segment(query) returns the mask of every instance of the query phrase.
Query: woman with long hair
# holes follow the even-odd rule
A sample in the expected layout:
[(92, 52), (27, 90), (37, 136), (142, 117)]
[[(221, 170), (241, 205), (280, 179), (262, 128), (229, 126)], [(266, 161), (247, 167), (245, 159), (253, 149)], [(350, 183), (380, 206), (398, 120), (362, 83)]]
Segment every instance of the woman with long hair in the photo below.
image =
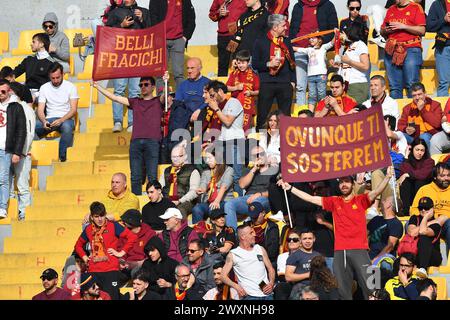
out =
[(326, 261), (324, 257), (320, 255), (315, 257), (311, 260), (310, 267), (310, 286), (313, 290), (319, 294), (319, 300), (339, 300), (338, 284), (337, 280), (330, 270), (327, 266)]
[(266, 130), (265, 133), (260, 135), (259, 144), (266, 152), (268, 160), (271, 165), (279, 165), (281, 160), (280, 151), (279, 121), (280, 111), (276, 110), (271, 112), (267, 118), (265, 126)]
[(400, 188), (400, 194), (403, 204), (403, 215), (408, 217), (410, 208), (412, 204), (416, 194), (420, 187), (431, 182), (432, 176), (432, 170), (434, 166), (434, 160), (430, 157), (428, 147), (426, 141), (423, 139), (417, 138), (412, 142), (408, 158), (400, 165), (400, 177), (397, 181)]

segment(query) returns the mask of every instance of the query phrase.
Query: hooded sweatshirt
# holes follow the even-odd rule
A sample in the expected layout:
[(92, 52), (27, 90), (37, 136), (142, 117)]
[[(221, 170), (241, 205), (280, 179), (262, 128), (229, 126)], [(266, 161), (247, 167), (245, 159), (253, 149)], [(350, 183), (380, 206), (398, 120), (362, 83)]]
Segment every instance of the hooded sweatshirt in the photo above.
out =
[[(146, 259), (147, 255), (145, 255), (144, 248), (148, 241), (155, 236), (156, 236), (156, 232), (149, 226), (143, 223), (141, 226), (141, 230), (136, 235), (137, 239), (133, 246), (127, 253), (124, 257), (125, 260), (130, 262), (141, 261)], [(123, 245), (127, 242), (121, 239), (119, 243), (119, 249), (121, 249)]]
[(69, 40), (67, 36), (62, 32), (58, 30), (59, 25), (57, 17), (55, 13), (51, 12), (46, 14), (44, 18), (43, 23), (50, 22), (55, 24), (54, 32), (53, 35), (49, 35), (50, 40), (52, 45), (56, 48), (56, 52), (50, 54), (53, 59), (58, 62), (62, 64), (64, 68), (64, 72), (68, 72), (69, 70), (70, 51)]
[(160, 288), (156, 281), (159, 279), (163, 279), (168, 282), (174, 284), (176, 283), (175, 274), (175, 269), (178, 264), (178, 262), (167, 256), (167, 251), (162, 241), (157, 237), (152, 237), (147, 243), (144, 248), (144, 251), (147, 258), (149, 253), (153, 248), (157, 249), (161, 257), (159, 261), (153, 262), (149, 257), (145, 261), (140, 269), (148, 273), (149, 279), (149, 289), (160, 294), (164, 294), (167, 288)]

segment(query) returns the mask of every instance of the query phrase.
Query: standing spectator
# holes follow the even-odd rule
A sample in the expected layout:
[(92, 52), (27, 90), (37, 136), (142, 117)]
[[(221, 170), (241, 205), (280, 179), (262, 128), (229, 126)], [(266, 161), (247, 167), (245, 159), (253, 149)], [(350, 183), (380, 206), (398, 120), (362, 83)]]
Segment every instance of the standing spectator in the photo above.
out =
[(237, 67), (235, 69), (230, 75), (227, 81), (227, 88), (233, 98), (239, 99), (242, 105), (244, 110), (244, 124), (243, 128), (247, 135), (249, 129), (253, 128), (254, 124), (254, 118), (256, 115), (256, 98), (259, 94), (259, 89), (260, 85), (259, 80), (259, 76), (254, 72), (250, 66), (251, 56), (249, 50), (240, 50), (235, 57)]
[[(155, 87), (155, 79), (152, 77), (142, 77), (139, 81), (139, 86), (141, 89), (141, 98), (128, 98), (113, 94), (95, 82), (93, 83), (93, 87), (108, 98), (117, 103), (119, 103), (133, 111), (134, 125), (133, 127), (129, 151), (132, 191), (136, 195), (141, 195), (142, 193), (143, 170), (145, 168), (147, 180), (150, 181), (157, 179), (157, 171), (159, 156), (160, 144), (162, 137), (160, 127), (161, 119), (163, 115), (164, 94), (159, 97), (153, 97), (153, 90)], [(167, 71), (163, 78), (169, 77)]]
[(418, 281), (416, 288), (419, 293), (419, 296), (415, 299), (418, 300), (423, 300), (427, 301), (436, 300), (437, 298), (437, 286), (435, 282), (431, 279), (427, 278), (422, 280)]
[(148, 275), (143, 272), (139, 272), (133, 276), (133, 292), (125, 294), (122, 300), (162, 300), (162, 297), (158, 294), (148, 289), (149, 287), (149, 282)]
[(319, 300), (339, 300), (338, 282), (334, 275), (332, 274), (331, 270), (327, 267), (326, 258), (321, 255), (319, 255), (312, 258), (310, 262), (310, 288), (319, 294)]
[(267, 118), (265, 126), (265, 130), (264, 134), (260, 134), (259, 146), (263, 148), (267, 155), (268, 161), (270, 165), (274, 166), (278, 166), (281, 161), (280, 146), (279, 121), (280, 114), (279, 110), (275, 110), (270, 113)]
[(25, 84), (31, 91), (34, 96), (33, 99), (37, 99), (39, 88), (50, 80), (48, 71), (55, 60), (49, 55), (50, 40), (49, 37), (46, 33), (37, 33), (32, 37), (31, 49), (34, 55), (26, 57), (14, 70), (14, 75), (16, 79), (24, 73), (25, 73), (26, 79)]
[(450, 2), (443, 0), (435, 0), (430, 7), (428, 15), (426, 19), (426, 32), (435, 32), (437, 33), (434, 52), (435, 58), (437, 75), (439, 80), (437, 95), (443, 97), (449, 95), (450, 79), (449, 67), (450, 63)]
[(450, 97), (448, 101), (447, 101), (441, 122), (441, 126), (443, 131), (434, 134), (430, 141), (430, 153), (431, 155), (447, 153), (450, 151)]
[[(239, 247), (231, 250), (226, 259), (222, 272), (222, 279), (223, 283), (235, 289), (238, 293), (241, 300), (273, 300), (272, 292), (274, 287), (275, 277), (275, 272), (264, 248), (255, 243), (255, 231), (248, 225), (245, 224), (238, 227), (237, 233), (239, 240)], [(232, 269), (237, 279), (237, 283), (229, 278), (229, 274)]]
[(188, 248), (189, 243), (193, 240), (199, 238), (196, 232), (190, 227), (189, 227), (186, 219), (184, 219), (179, 209), (175, 208), (168, 208), (164, 214), (159, 218), (163, 219), (167, 229), (158, 235), (161, 240), (163, 240), (165, 248), (167, 251), (167, 255), (178, 262), (181, 262), (186, 255)]
[(44, 291), (32, 297), (32, 300), (71, 300), (71, 294), (68, 292), (58, 287), (57, 288), (58, 282), (58, 273), (53, 269), (49, 268), (49, 269), (44, 270), (41, 276), (42, 284), (44, 288)]
[(267, 9), (270, 14), (280, 14), (284, 15), (288, 20), (289, 16), (289, 9), (290, 1), (288, 0), (265, 0), (265, 5)]
[(430, 147), (430, 141), (432, 136), (441, 130), (442, 109), (440, 103), (432, 99), (426, 95), (425, 86), (421, 83), (415, 83), (411, 86), (411, 90), (413, 101), (409, 104), (408, 104), (403, 108), (401, 116), (398, 122), (398, 130), (403, 132), (409, 144), (411, 144), (414, 138), (420, 138), (425, 140), (429, 150)]
[(367, 287), (369, 274), (367, 272), (367, 268), (370, 264), (370, 259), (367, 252), (368, 246), (366, 219), (365, 213), (375, 199), (382, 191), (385, 187), (393, 174), (393, 168), (389, 167), (385, 178), (381, 184), (374, 190), (365, 194), (355, 195), (353, 190), (354, 182), (353, 177), (343, 177), (339, 179), (339, 189), (342, 195), (329, 197), (312, 196), (280, 180), (278, 183), (285, 189), (304, 200), (315, 204), (322, 207), (333, 214), (335, 240), (335, 252), (333, 264), (334, 273), (339, 282), (339, 291), (341, 299), (348, 300), (352, 300), (352, 282), (355, 277), (361, 289), (366, 300), (371, 290)]
[(112, 300), (112, 299), (109, 293), (100, 289), (99, 282), (97, 278), (94, 274), (88, 273), (82, 273), (80, 281), (80, 296), (73, 296), (71, 300)]
[(385, 285), (385, 289), (389, 294), (391, 300), (415, 300), (418, 296), (418, 294), (416, 286), (419, 280), (419, 279), (413, 272), (416, 267), (416, 256), (411, 253), (403, 253), (399, 258), (399, 266), (398, 275), (391, 279), (387, 281)]
[(237, 21), (242, 14), (246, 11), (246, 7), (245, 0), (214, 0), (211, 5), (209, 12), (209, 18), (213, 21), (218, 23), (217, 37), (218, 59), (218, 77), (227, 76), (230, 62), (230, 52), (226, 50), (227, 45), (234, 35), (237, 30)]
[(194, 274), (196, 284), (200, 287), (200, 292), (203, 296), (206, 292), (215, 287), (215, 284), (213, 270), (214, 262), (210, 255), (206, 252), (204, 242), (199, 239), (193, 239), (188, 245), (186, 255), (183, 259), (183, 263), (189, 267), (193, 276)]
[(59, 31), (59, 24), (57, 16), (54, 12), (50, 12), (45, 15), (42, 25), (45, 33), (49, 36), (50, 40), (49, 52), (51, 57), (56, 61), (54, 62), (59, 62), (63, 67), (64, 73), (70, 73), (70, 51), (69, 40), (67, 36), (61, 31)]
[(164, 297), (163, 295), (163, 300), (183, 301), (186, 300), (202, 300), (203, 293), (202, 292), (202, 287), (195, 282), (191, 286), (192, 280), (190, 279), (195, 279), (188, 266), (184, 264), (178, 264), (175, 269), (175, 273), (176, 283), (166, 291)]
[(244, 50), (252, 51), (255, 39), (261, 37), (267, 30), (267, 21), (269, 14), (266, 8), (262, 5), (261, 0), (244, 0), (247, 8), (247, 11), (240, 16), (237, 22), (237, 29), (233, 37), (228, 44), (226, 49), (232, 53)]
[(395, 124), (393, 130), (397, 127), (397, 122), (400, 118), (399, 109), (397, 101), (390, 97), (386, 92), (386, 81), (384, 77), (380, 75), (376, 75), (371, 77), (370, 82), (370, 99), (362, 103), (368, 108), (378, 105), (381, 105), (383, 114), (385, 116), (389, 115), (395, 118)]
[(422, 55), (421, 37), (425, 34), (426, 19), (424, 11), (420, 5), (409, 0), (396, 0), (396, 4), (391, 6), (387, 11), (384, 21), (381, 28), (381, 35), (386, 39), (385, 52), (386, 52), (384, 60), (390, 87), (390, 96), (395, 99), (399, 99), (403, 98), (403, 89), (407, 88), (408, 97), (412, 97), (412, 85), (419, 81), (419, 72), (423, 62)]
[[(108, 19), (105, 25), (109, 27), (128, 29), (128, 30), (137, 29), (144, 29), (150, 27), (150, 14), (148, 10), (137, 5), (136, 0), (124, 0), (121, 5), (116, 7), (108, 13)], [(140, 78), (113, 79), (114, 89), (114, 95), (123, 97), (128, 85), (128, 98), (138, 98), (140, 93), (139, 84)], [(123, 128), (123, 106), (120, 102), (113, 101), (113, 124), (114, 122), (113, 132), (121, 132)], [(132, 133), (133, 119), (133, 112), (130, 108), (128, 111), (128, 126), (127, 131)]]
[(162, 186), (157, 180), (153, 180), (148, 182), (146, 187), (147, 195), (150, 201), (142, 208), (142, 221), (149, 226), (158, 233), (162, 232), (165, 228), (164, 221), (159, 217), (169, 208), (175, 208), (176, 206), (173, 202), (162, 194)]
[(236, 289), (224, 284), (222, 280), (222, 273), (224, 262), (219, 262), (214, 265), (213, 268), (214, 275), (215, 287), (211, 289), (203, 296), (203, 300), (239, 300), (239, 296)]
[(400, 197), (403, 203), (403, 215), (408, 217), (409, 213), (410, 207), (416, 194), (421, 187), (431, 182), (432, 174), (432, 170), (434, 166), (434, 160), (430, 157), (425, 139), (415, 139), (411, 145), (411, 152), (410, 152), (407, 160), (404, 161), (400, 167), (400, 173), (401, 175), (397, 182), (400, 188)]
[(315, 112), (315, 117), (336, 116), (341, 116), (357, 112), (354, 108), (357, 106), (357, 102), (351, 97), (346, 94), (344, 90), (345, 88), (344, 80), (342, 76), (336, 74), (331, 77), (330, 82), (331, 96), (327, 96), (318, 103)]
[(205, 101), (213, 111), (217, 114), (218, 118), (222, 124), (221, 128), (221, 132), (216, 142), (215, 146), (217, 155), (223, 155), (218, 162), (228, 164), (232, 163), (234, 172), (233, 177), (233, 189), (239, 196), (243, 196), (243, 191), (239, 184), (239, 179), (241, 178), (244, 161), (245, 139), (245, 134), (243, 129), (244, 117), (244, 110), (239, 100), (227, 97), (227, 87), (224, 83), (214, 80), (209, 83), (205, 88)]
[[(299, 0), (294, 6), (291, 17), (291, 21), (289, 35), (291, 39), (307, 35), (317, 31), (331, 30), (338, 27), (338, 20), (336, 10), (334, 4), (328, 0)], [(296, 91), (296, 104), (302, 106), (307, 104), (306, 96), (307, 82), (307, 66), (308, 62), (306, 56), (299, 54), (295, 54), (296, 68), (296, 76), (297, 80)], [(309, 44), (307, 39), (294, 43), (298, 47), (307, 48)], [(327, 43), (331, 41), (333, 36), (331, 35), (325, 35), (323, 38), (323, 43)]]
[(20, 162), (20, 157), (23, 156), (23, 151), (27, 135), (26, 126), (26, 119), (23, 108), (20, 104), (12, 100), (10, 84), (9, 81), (0, 79), (0, 118), (1, 122), (0, 131), (0, 210), (0, 219), (6, 218), (9, 198), (10, 188), (9, 181), (11, 163), (14, 165)]
[(67, 159), (67, 148), (72, 146), (75, 124), (74, 118), (77, 112), (79, 98), (77, 90), (74, 84), (64, 79), (63, 66), (55, 61), (49, 68), (49, 74), (50, 82), (45, 83), (40, 89), (39, 100), (37, 115), (40, 121), (36, 123), (35, 133), (40, 138), (46, 136), (49, 132), (57, 131), (61, 133), (61, 137), (59, 143), (59, 160), (64, 163)]
[(347, 0), (347, 7), (349, 11), (349, 17), (345, 18), (340, 21), (340, 31), (348, 34), (347, 31), (355, 25), (356, 23), (361, 30), (361, 40), (367, 45), (368, 36), (369, 32), (369, 16), (360, 14), (361, 8), (361, 0)]
[[(176, 84), (176, 92), (180, 89), (180, 85), (183, 80), (184, 55), (184, 51), (187, 46), (188, 42), (191, 38), (195, 29), (196, 25), (195, 21), (196, 17), (195, 10), (190, 0), (149, 0), (149, 7), (151, 27), (164, 21), (166, 22), (166, 35), (167, 59), (171, 61), (172, 70)], [(163, 85), (159, 78), (158, 81), (157, 86), (158, 90)]]
[[(99, 202), (94, 202), (90, 205), (91, 217), (92, 223), (83, 230), (75, 245), (75, 251), (83, 260), (88, 266), (88, 272), (92, 273), (97, 279), (102, 288), (110, 295), (113, 300), (119, 300), (119, 295), (118, 279), (119, 277), (119, 259), (123, 257), (133, 246), (137, 238), (136, 235), (116, 222), (110, 222), (106, 217), (106, 213), (105, 206)], [(122, 247), (121, 252), (117, 251), (119, 242), (122, 238), (126, 240)], [(90, 255), (85, 251), (85, 243), (89, 243), (92, 251)], [(79, 287), (83, 288), (82, 283)]]
[(287, 21), (285, 16), (279, 14), (275, 14), (268, 17), (268, 25), (270, 29), (268, 33), (256, 39), (253, 49), (252, 60), (253, 67), (259, 72), (260, 82), (260, 92), (258, 100), (257, 115), (257, 129), (262, 129), (267, 116), (270, 111), (274, 98), (277, 98), (278, 109), (280, 109), (284, 115), (290, 116), (293, 93), (296, 83), (296, 79), (294, 53), (289, 39), (285, 37), (287, 29)]

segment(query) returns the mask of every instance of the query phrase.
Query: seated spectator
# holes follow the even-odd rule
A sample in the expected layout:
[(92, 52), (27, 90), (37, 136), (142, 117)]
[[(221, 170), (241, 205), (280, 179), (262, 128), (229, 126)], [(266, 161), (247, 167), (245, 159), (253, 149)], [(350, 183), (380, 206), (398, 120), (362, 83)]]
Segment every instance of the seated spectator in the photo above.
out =
[(55, 62), (59, 62), (63, 67), (64, 73), (70, 73), (70, 49), (69, 40), (67, 36), (63, 32), (58, 30), (59, 28), (58, 18), (54, 12), (50, 12), (45, 15), (42, 25), (44, 32), (48, 35), (50, 40), (50, 44), (48, 52)]
[(400, 117), (398, 105), (397, 101), (389, 96), (386, 91), (386, 80), (383, 76), (379, 75), (375, 75), (370, 78), (370, 99), (362, 103), (368, 108), (377, 105), (381, 105), (384, 116), (391, 116), (395, 118), (395, 124), (392, 130), (396, 130), (397, 122)]
[(32, 37), (31, 49), (34, 55), (26, 57), (14, 70), (14, 76), (17, 78), (25, 73), (26, 79), (25, 84), (31, 91), (34, 95), (33, 99), (35, 100), (38, 96), (37, 92), (40, 90), (41, 86), (50, 81), (49, 74), (49, 70), (54, 61), (54, 60), (48, 53), (50, 44), (50, 40), (48, 35), (44, 33), (37, 33)]
[(191, 164), (186, 164), (187, 158), (186, 144), (184, 141), (172, 148), (171, 156), (172, 166), (167, 167), (159, 179), (160, 183), (163, 188), (163, 195), (172, 201), (182, 213), (185, 218), (191, 213), (198, 196), (196, 191), (198, 190), (200, 183), (200, 172)]
[(214, 279), (213, 270), (214, 262), (206, 251), (205, 245), (203, 241), (199, 239), (193, 239), (188, 245), (186, 255), (183, 259), (183, 263), (190, 268), (191, 272), (195, 278), (195, 282), (200, 288), (199, 292), (203, 295), (207, 293), (206, 292), (215, 287), (215, 283)]
[(421, 274), (427, 275), (426, 269), (431, 266), (441, 266), (442, 258), (440, 250), (440, 236), (442, 228), (438, 220), (434, 216), (434, 204), (432, 199), (428, 197), (422, 197), (419, 201), (418, 205), (419, 213), (421, 214), (412, 216), (409, 220), (407, 231), (408, 234), (413, 237), (419, 237), (417, 246), (418, 250), (417, 257), (417, 265)]
[[(286, 267), (286, 263), (289, 256), (296, 251), (300, 249), (301, 245), (300, 238), (300, 232), (295, 229), (289, 231), (286, 239), (288, 251), (283, 253), (278, 256), (277, 261), (277, 273), (278, 279), (284, 282), (285, 278)], [(275, 296), (275, 300), (279, 300), (277, 296), (277, 291), (278, 285), (274, 289)]]
[(269, 163), (273, 166), (278, 166), (281, 160), (280, 151), (280, 145), (279, 122), (279, 118), (280, 114), (279, 110), (275, 110), (269, 114), (266, 122), (265, 129), (265, 134), (260, 134), (259, 139), (259, 146), (263, 148), (266, 152)]
[(442, 109), (439, 102), (433, 100), (426, 95), (425, 86), (421, 83), (414, 83), (411, 87), (413, 101), (402, 109), (402, 113), (398, 123), (398, 130), (403, 132), (409, 144), (411, 144), (415, 138), (419, 138), (424, 139), (429, 149), (432, 136), (441, 130)]
[(82, 273), (80, 281), (80, 292), (79, 296), (73, 296), (71, 300), (112, 300), (111, 296), (107, 292), (100, 289), (100, 286), (96, 276), (90, 273)]
[(319, 294), (313, 290), (312, 290), (310, 286), (306, 286), (302, 288), (298, 299), (296, 300), (320, 300)]
[(414, 300), (423, 300), (428, 301), (433, 300), (437, 300), (437, 285), (432, 279), (428, 278), (418, 281), (417, 286), (417, 291), (419, 292), (419, 296)]
[(149, 290), (149, 279), (147, 274), (143, 272), (137, 272), (133, 277), (133, 291), (124, 295), (121, 300), (162, 300), (162, 297), (157, 293), (153, 291)]
[(61, 289), (62, 288), (57, 287), (58, 283), (58, 273), (53, 269), (49, 268), (49, 269), (44, 270), (41, 276), (42, 284), (44, 288), (44, 291), (32, 297), (32, 300), (71, 300), (71, 294), (65, 290)]
[(319, 296), (319, 300), (339, 300), (339, 296), (337, 279), (334, 276), (331, 271), (327, 266), (326, 258), (320, 255), (318, 255), (311, 259), (310, 264), (310, 288), (316, 292), (317, 292)]
[(213, 265), (214, 281), (216, 286), (208, 291), (203, 297), (203, 300), (239, 300), (239, 295), (235, 289), (224, 284), (222, 280), (222, 270), (225, 262), (220, 262)]
[(434, 160), (429, 156), (428, 147), (425, 140), (418, 138), (413, 141), (411, 145), (411, 150), (409, 154), (408, 159), (404, 161), (400, 167), (400, 177), (397, 181), (400, 187), (400, 194), (403, 204), (403, 215), (405, 216), (409, 215), (410, 207), (417, 192), (421, 187), (431, 182), (432, 170), (434, 166)]
[(175, 269), (178, 263), (178, 262), (167, 256), (167, 250), (159, 237), (153, 237), (146, 243), (144, 250), (147, 258), (142, 265), (141, 271), (148, 273), (149, 283), (149, 290), (153, 291), (161, 295), (164, 295), (166, 290), (174, 285), (176, 281), (175, 276)]
[(163, 196), (162, 191), (162, 187), (158, 180), (154, 180), (148, 182), (146, 186), (147, 195), (150, 201), (142, 208), (142, 222), (148, 225), (155, 231), (158, 233), (162, 232), (165, 228), (164, 221), (159, 217), (169, 208), (176, 208), (176, 205), (166, 197)]
[(205, 219), (206, 216), (210, 215), (212, 210), (223, 208), (226, 201), (233, 199), (233, 176), (234, 172), (232, 168), (223, 163), (218, 164), (215, 156), (215, 152), (207, 149), (204, 156), (204, 161), (209, 167), (201, 173), (200, 186), (196, 191), (200, 198), (200, 202), (193, 207), (192, 212), (192, 223), (195, 224)]
[(30, 89), (26, 86), (16, 81), (13, 69), (8, 66), (4, 66), (0, 71), (0, 79), (4, 79), (9, 81), (12, 85), (12, 83), (16, 83), (16, 84), (19, 89), (18, 89), (22, 94), (21, 93), (22, 97), (21, 100), (27, 103), (28, 104), (33, 104), (34, 99), (33, 98)]
[(175, 272), (176, 282), (172, 287), (168, 289), (163, 297), (163, 300), (175, 300), (179, 301), (192, 300), (202, 300), (204, 293), (202, 295), (202, 287), (196, 282), (191, 286), (189, 286), (192, 274), (188, 266), (182, 264), (176, 265)]
[(62, 134), (59, 142), (59, 160), (64, 163), (67, 158), (67, 148), (72, 146), (75, 124), (75, 116), (77, 112), (79, 98), (77, 88), (70, 82), (63, 79), (64, 75), (62, 65), (55, 61), (48, 69), (50, 81), (40, 87), (38, 110), (37, 114), (40, 121), (36, 123), (35, 133), (40, 138), (45, 137), (48, 133), (56, 131)]
[(330, 82), (331, 96), (327, 96), (318, 103), (315, 110), (315, 117), (336, 116), (340, 116), (358, 112), (354, 109), (357, 105), (356, 100), (349, 96), (344, 92), (344, 79), (339, 75), (336, 74), (331, 77)]
[(398, 275), (387, 281), (385, 285), (385, 289), (389, 294), (391, 300), (415, 300), (418, 296), (417, 288), (416, 287), (419, 280), (419, 277), (414, 274), (413, 272), (416, 267), (416, 256), (411, 253), (403, 253), (399, 258), (399, 266)]
[(265, 151), (260, 146), (256, 146), (251, 149), (251, 157), (255, 164), (251, 169), (245, 168), (239, 183), (241, 188), (246, 190), (246, 194), (247, 195), (230, 200), (225, 203), (224, 210), (226, 214), (226, 224), (236, 230), (237, 226), (237, 215), (249, 215), (249, 203), (258, 202), (262, 204), (266, 212), (270, 211), (268, 196), (268, 188), (271, 177), (278, 173), (278, 167), (271, 167), (268, 161)]
[(433, 155), (437, 154), (450, 153), (450, 97), (448, 101), (447, 101), (441, 122), (441, 126), (443, 130), (433, 135), (430, 141), (430, 154)]
[(178, 262), (181, 262), (186, 255), (189, 243), (193, 240), (199, 238), (196, 232), (192, 228), (188, 226), (187, 220), (183, 217), (181, 211), (176, 208), (168, 208), (164, 214), (159, 218), (163, 219), (167, 229), (158, 235), (161, 240), (163, 240), (165, 248), (167, 251), (167, 255)]

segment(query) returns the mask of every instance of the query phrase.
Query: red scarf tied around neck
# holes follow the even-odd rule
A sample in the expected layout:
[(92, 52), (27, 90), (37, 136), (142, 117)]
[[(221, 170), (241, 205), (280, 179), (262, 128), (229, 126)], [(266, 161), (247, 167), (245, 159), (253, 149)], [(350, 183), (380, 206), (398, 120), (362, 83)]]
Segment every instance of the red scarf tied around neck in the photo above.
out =
[(280, 71), (284, 64), (286, 59), (288, 60), (290, 69), (293, 70), (295, 69), (295, 62), (290, 54), (289, 50), (284, 41), (283, 37), (274, 37), (270, 30), (267, 34), (268, 39), (271, 41), (270, 53), (270, 57), (279, 57), (281, 61), (279, 67), (271, 67), (269, 72), (271, 76), (275, 76)]

